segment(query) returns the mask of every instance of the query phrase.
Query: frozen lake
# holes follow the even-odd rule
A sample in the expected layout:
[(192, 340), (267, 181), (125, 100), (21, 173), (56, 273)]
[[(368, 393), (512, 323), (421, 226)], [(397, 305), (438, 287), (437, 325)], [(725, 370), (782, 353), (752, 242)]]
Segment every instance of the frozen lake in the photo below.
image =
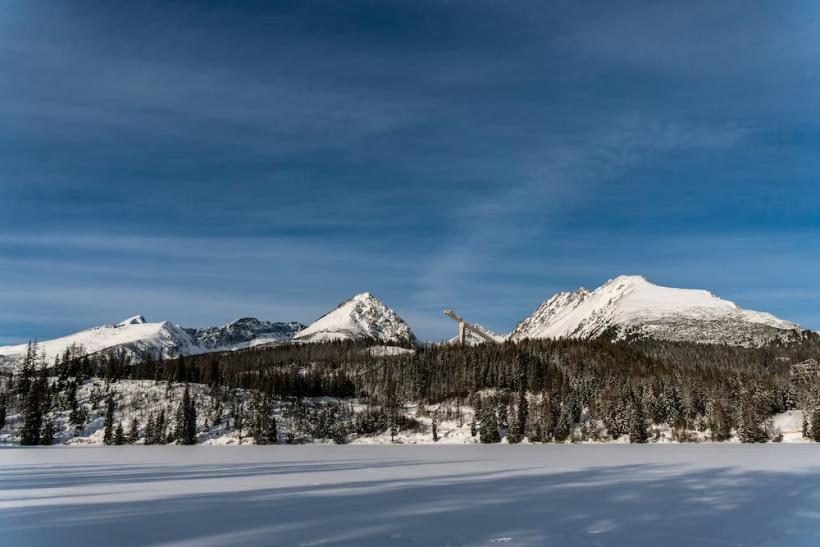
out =
[(768, 445), (356, 446), (176, 447), (0, 449), (0, 545), (246, 545), (551, 545), (696, 546), (701, 545), (820, 546), (820, 445)]

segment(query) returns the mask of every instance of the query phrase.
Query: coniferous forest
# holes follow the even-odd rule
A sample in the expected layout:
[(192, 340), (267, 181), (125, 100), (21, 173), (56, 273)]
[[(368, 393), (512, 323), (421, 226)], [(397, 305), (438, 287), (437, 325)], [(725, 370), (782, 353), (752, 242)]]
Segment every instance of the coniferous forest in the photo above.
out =
[(17, 373), (4, 373), (0, 391), (0, 423), (3, 442), (27, 445), (62, 443), (100, 429), (102, 444), (196, 444), (217, 429), (242, 443), (271, 444), (322, 441), (341, 443), (376, 435), (393, 440), (411, 430), (418, 442), (438, 442), (445, 421), (465, 430), (476, 443), (623, 441), (638, 443), (664, 440), (683, 442), (718, 441), (765, 442), (782, 440), (771, 424), (773, 416), (792, 410), (802, 410), (804, 437), (820, 441), (820, 381), (793, 381), (789, 365), (820, 355), (820, 339), (812, 333), (799, 341), (756, 348), (650, 341), (625, 342), (561, 340), (526, 340), (522, 342), (468, 346), (425, 344), (398, 355), (381, 356), (365, 343), (284, 344), (166, 359), (113, 352), (85, 356), (81, 348), (70, 348), (52, 364), (41, 361), (34, 343)]

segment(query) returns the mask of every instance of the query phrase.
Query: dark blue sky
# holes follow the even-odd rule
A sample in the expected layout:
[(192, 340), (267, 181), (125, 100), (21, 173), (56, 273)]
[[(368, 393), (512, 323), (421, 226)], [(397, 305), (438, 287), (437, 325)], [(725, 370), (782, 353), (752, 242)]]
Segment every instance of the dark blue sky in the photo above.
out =
[(92, 2), (3, 0), (0, 4), (0, 344), (53, 336), (138, 313), (191, 326), (221, 324), (240, 316), (308, 322), (355, 292), (370, 290), (401, 314), (422, 339), (452, 336), (454, 327), (440, 312), (447, 306), (497, 331), (507, 331), (556, 290), (593, 287), (618, 274), (639, 273), (660, 284), (700, 289), (820, 329), (820, 4), (814, 2), (323, 2)]

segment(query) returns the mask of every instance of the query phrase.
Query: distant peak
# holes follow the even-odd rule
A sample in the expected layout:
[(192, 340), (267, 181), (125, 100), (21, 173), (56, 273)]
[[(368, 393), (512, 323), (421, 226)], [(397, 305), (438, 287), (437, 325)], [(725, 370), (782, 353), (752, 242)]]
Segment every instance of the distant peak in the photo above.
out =
[(121, 326), (141, 324), (147, 323), (146, 322), (145, 318), (141, 315), (135, 315), (119, 323), (117, 326)]
[(376, 298), (369, 292), (363, 292), (357, 294), (352, 297), (352, 300), (358, 300), (356, 301), (367, 300), (371, 300)]
[(631, 285), (644, 284), (652, 284), (647, 278), (642, 275), (621, 275), (617, 277), (606, 282), (604, 285), (625, 284)]

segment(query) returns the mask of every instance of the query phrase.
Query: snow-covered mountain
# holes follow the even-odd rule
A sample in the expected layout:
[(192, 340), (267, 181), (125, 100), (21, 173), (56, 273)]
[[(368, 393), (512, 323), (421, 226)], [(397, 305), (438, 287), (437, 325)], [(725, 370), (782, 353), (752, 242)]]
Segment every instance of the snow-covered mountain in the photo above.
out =
[(208, 350), (235, 349), (291, 339), (306, 326), (298, 322), (276, 322), (264, 321), (253, 318), (242, 318), (220, 327), (209, 327), (197, 329), (186, 329), (200, 347)]
[[(149, 323), (139, 314), (114, 325), (103, 325), (62, 337), (37, 343), (39, 352), (44, 355), (47, 363), (53, 363), (55, 356), (62, 354), (71, 345), (82, 346), (86, 353), (91, 354), (114, 348), (121, 349), (135, 356), (150, 354), (155, 355), (161, 354), (165, 357), (175, 357), (182, 354), (200, 353), (201, 349), (189, 333), (183, 328), (168, 322)], [(27, 344), (0, 347), (0, 365), (14, 365), (19, 363), (26, 354)]]
[(338, 340), (376, 340), (384, 343), (405, 344), (415, 343), (416, 338), (406, 323), (392, 310), (368, 292), (359, 294), (340, 304), (337, 308), (321, 317), (296, 335), (295, 340), (315, 342)]
[(527, 338), (590, 338), (605, 336), (615, 339), (651, 338), (676, 341), (692, 341), (702, 343), (724, 343), (732, 345), (757, 346), (779, 339), (787, 339), (803, 331), (799, 325), (779, 319), (770, 314), (742, 309), (733, 302), (721, 299), (707, 291), (661, 287), (650, 282), (642, 276), (619, 276), (591, 292), (581, 287), (573, 292), (557, 293), (546, 301), (530, 316), (518, 324), (509, 337), (515, 341)]
[[(86, 353), (92, 354), (111, 349), (121, 350), (136, 358), (161, 355), (166, 358), (216, 351), (224, 351), (238, 349), (266, 343), (291, 339), (298, 332), (304, 328), (303, 324), (296, 322), (277, 323), (250, 318), (243, 318), (222, 326), (197, 329), (184, 328), (169, 322), (148, 323), (142, 315), (136, 315), (115, 325), (103, 325), (55, 339), (38, 343), (38, 351), (45, 356), (46, 362), (53, 363), (54, 357), (61, 354), (70, 346), (81, 346)], [(27, 344), (0, 347), (0, 366), (13, 366), (21, 363), (26, 353)]]

